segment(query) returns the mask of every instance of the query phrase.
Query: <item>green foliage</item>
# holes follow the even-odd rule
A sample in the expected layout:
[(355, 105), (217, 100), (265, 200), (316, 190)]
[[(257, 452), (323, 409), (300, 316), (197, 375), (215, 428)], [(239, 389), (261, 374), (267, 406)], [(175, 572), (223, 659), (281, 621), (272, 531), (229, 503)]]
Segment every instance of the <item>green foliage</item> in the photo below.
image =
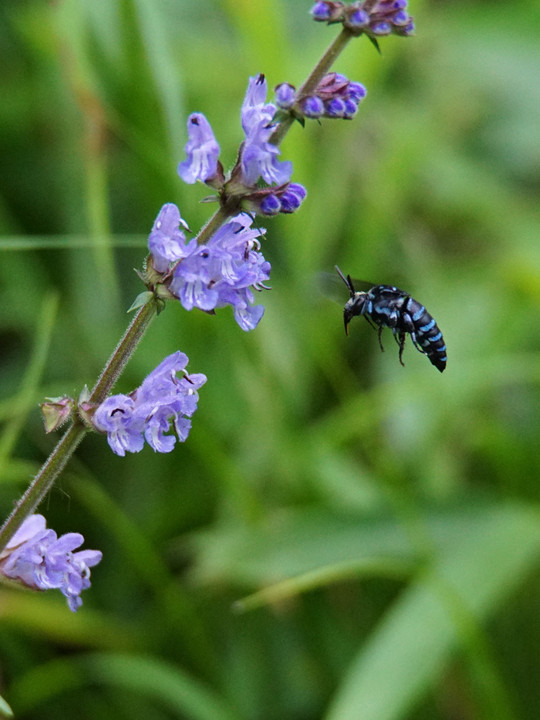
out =
[[(0, 588), (0, 657), (3, 694), (17, 718), (149, 718), (339, 720), (537, 719), (540, 713), (538, 601), (540, 435), (540, 262), (537, 23), (526, 2), (412, 3), (417, 37), (380, 39), (381, 55), (364, 39), (350, 44), (335, 69), (366, 84), (369, 94), (353, 122), (326, 121), (293, 126), (282, 147), (309, 194), (299, 214), (268, 221), (263, 253), (272, 264), (272, 290), (261, 297), (267, 311), (257, 331), (243, 334), (226, 308), (213, 317), (171, 305), (156, 319), (117, 387), (128, 392), (166, 355), (180, 349), (190, 356), (189, 370), (208, 374), (188, 442), (170, 455), (113, 456), (102, 437), (88, 436), (42, 509), (51, 528), (84, 533), (87, 546), (105, 552), (80, 611), (72, 616), (61, 597)], [(240, 136), (239, 110), (249, 75), (264, 71), (271, 87), (286, 80), (299, 86), (337, 31), (308, 19), (310, 3), (161, 0), (64, 0), (54, 3), (29, 0), (0, 6), (0, 58), (2, 63), (0, 261), (0, 503), (6, 516), (56, 441), (44, 433), (37, 403), (91, 386), (130, 319), (126, 312), (143, 288), (133, 268), (141, 268), (147, 235), (162, 203), (175, 202), (195, 231), (209, 216), (205, 188), (183, 185), (176, 175), (189, 111), (203, 111), (212, 123), (226, 158), (233, 164)], [(381, 355), (375, 333), (359, 318), (344, 337), (341, 307), (319, 295), (314, 275), (336, 264), (357, 278), (404, 287), (427, 306), (445, 334), (449, 366), (442, 376), (408, 344), (402, 368), (388, 332)]]

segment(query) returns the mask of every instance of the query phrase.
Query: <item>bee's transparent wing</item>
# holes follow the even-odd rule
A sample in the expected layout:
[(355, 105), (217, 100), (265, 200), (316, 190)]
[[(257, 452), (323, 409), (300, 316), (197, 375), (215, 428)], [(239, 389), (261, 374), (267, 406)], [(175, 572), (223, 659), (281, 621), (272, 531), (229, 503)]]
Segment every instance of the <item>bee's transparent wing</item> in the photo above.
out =
[[(336, 271), (332, 272), (321, 271), (316, 273), (315, 280), (316, 286), (320, 294), (343, 305), (351, 294), (347, 287)], [(376, 285), (376, 283), (370, 283), (353, 278), (352, 281), (355, 290), (367, 291)]]

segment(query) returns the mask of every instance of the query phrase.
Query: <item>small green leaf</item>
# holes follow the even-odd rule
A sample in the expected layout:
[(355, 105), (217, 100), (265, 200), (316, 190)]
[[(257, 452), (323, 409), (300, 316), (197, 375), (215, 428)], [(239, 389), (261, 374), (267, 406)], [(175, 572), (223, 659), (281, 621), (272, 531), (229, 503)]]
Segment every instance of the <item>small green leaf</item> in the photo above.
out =
[(145, 305), (149, 302), (153, 295), (152, 291), (144, 291), (137, 296), (127, 312), (131, 312)]
[(5, 717), (13, 717), (13, 711), (3, 697), (0, 696), (0, 714)]

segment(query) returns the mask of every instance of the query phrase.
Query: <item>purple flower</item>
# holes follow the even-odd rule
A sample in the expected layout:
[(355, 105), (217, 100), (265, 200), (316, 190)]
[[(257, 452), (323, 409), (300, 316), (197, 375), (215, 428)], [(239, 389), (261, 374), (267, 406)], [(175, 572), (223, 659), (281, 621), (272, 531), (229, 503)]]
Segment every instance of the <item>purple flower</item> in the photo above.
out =
[(262, 124), (266, 125), (270, 124), (276, 111), (275, 105), (266, 102), (267, 90), (267, 82), (263, 73), (257, 76), (249, 78), (248, 86), (241, 110), (241, 117), (242, 127), (246, 136), (250, 133), (253, 128)]
[(126, 452), (139, 452), (144, 447), (144, 439), (142, 434), (144, 430), (144, 422), (134, 419), (135, 402), (130, 396), (119, 394), (108, 398), (96, 409), (93, 419), (94, 425), (98, 431), (106, 432), (109, 445), (114, 453), (123, 457)]
[(236, 320), (242, 329), (247, 330), (253, 329), (258, 323), (264, 311), (262, 307), (252, 308), (253, 296), (251, 289), (259, 290), (264, 288), (264, 281), (269, 278), (270, 264), (266, 262), (259, 249), (258, 237), (263, 234), (265, 230), (251, 229), (252, 218), (246, 214), (241, 214), (219, 228), (206, 245), (201, 245), (190, 255), (179, 262), (174, 269), (169, 291), (178, 298), (185, 309), (190, 310), (195, 307), (210, 313), (217, 308), (227, 305), (233, 305)]
[(323, 115), (325, 110), (323, 101), (315, 95), (311, 95), (304, 98), (302, 102), (302, 109), (306, 117), (311, 118), (318, 118)]
[(277, 104), (281, 109), (286, 110), (290, 109), (294, 104), (296, 97), (296, 90), (294, 86), (289, 83), (283, 83), (277, 86), (274, 89)]
[[(127, 452), (139, 452), (144, 444), (144, 440), (157, 452), (171, 452), (178, 438), (182, 443), (187, 439), (191, 425), (190, 418), (197, 409), (198, 390), (206, 381), (206, 376), (202, 374), (188, 374), (184, 371), (189, 358), (183, 353), (178, 351), (164, 359), (147, 377), (140, 386), (128, 396), (119, 394), (108, 398), (96, 409), (93, 418), (94, 427), (99, 431), (107, 434), (108, 443), (115, 454), (122, 456)], [(166, 435), (172, 426), (177, 435)], [(177, 373), (182, 373), (182, 377), (177, 377)]]
[(342, 2), (338, 2), (327, 0), (320, 2), (316, 2), (310, 12), (315, 21), (335, 22), (341, 20), (345, 4)]
[(267, 184), (282, 184), (290, 179), (292, 172), (292, 161), (279, 161), (277, 157), (280, 153), (279, 148), (268, 141), (273, 131), (273, 126), (267, 124), (266, 120), (262, 119), (259, 123), (253, 126), (246, 138), (241, 155), (242, 180), (248, 186), (254, 185), (260, 176)]
[(384, 36), (389, 35), (392, 31), (392, 27), (390, 23), (385, 20), (377, 20), (370, 23), (370, 29), (372, 34), (378, 36)]
[(186, 236), (179, 228), (180, 224), (184, 229), (188, 229), (187, 223), (181, 218), (179, 209), (173, 203), (167, 203), (162, 207), (157, 216), (148, 240), (149, 250), (153, 257), (154, 268), (161, 273), (167, 272), (170, 263), (178, 260), (190, 253), (196, 245), (196, 240), (192, 239), (186, 246)]
[(329, 6), (324, 2), (316, 2), (310, 12), (315, 20), (320, 21), (324, 21), (329, 19), (331, 12)]
[(369, 25), (369, 15), (364, 9), (355, 10), (348, 18), (349, 24), (354, 28), (363, 28)]
[(341, 118), (345, 116), (346, 112), (346, 108), (345, 101), (339, 97), (335, 97), (328, 101), (325, 105), (325, 116), (331, 118)]
[(258, 209), (261, 214), (269, 216), (273, 216), (279, 214), (281, 210), (281, 202), (277, 195), (270, 193), (264, 197), (261, 201)]
[(359, 102), (365, 98), (367, 94), (367, 91), (364, 85), (358, 82), (350, 81), (347, 87), (347, 96), (350, 98)]
[(101, 561), (102, 555), (101, 551), (89, 550), (72, 552), (84, 542), (84, 537), (78, 533), (68, 533), (58, 538), (54, 530), (46, 528), (46, 520), (42, 515), (36, 514), (27, 517), (10, 541), (0, 556), (0, 572), (8, 578), (19, 581), (29, 587), (37, 590), (60, 589), (68, 601), (69, 608), (75, 612), (82, 604), (81, 591), (90, 587), (90, 568)]
[(184, 182), (192, 184), (199, 180), (205, 183), (216, 175), (218, 168), (219, 146), (215, 138), (211, 127), (204, 115), (200, 113), (194, 113), (189, 116), (187, 124), (188, 132), (188, 141), (185, 147), (187, 159), (178, 165), (178, 173)]
[(295, 183), (289, 183), (289, 184), (285, 191), (280, 197), (281, 203), (281, 213), (291, 213), (296, 211), (300, 206), (307, 194), (306, 189), (301, 184)]
[(276, 111), (276, 106), (270, 103), (266, 104), (267, 84), (264, 74), (258, 76), (249, 78), (248, 86), (241, 112), (242, 125), (245, 135), (245, 140), (242, 147), (240, 164), (241, 170), (241, 180), (247, 186), (253, 186), (261, 176), (267, 184), (281, 184), (289, 180), (292, 173), (292, 162), (280, 162), (277, 157), (280, 153), (279, 148), (268, 142), (275, 128), (272, 121)]

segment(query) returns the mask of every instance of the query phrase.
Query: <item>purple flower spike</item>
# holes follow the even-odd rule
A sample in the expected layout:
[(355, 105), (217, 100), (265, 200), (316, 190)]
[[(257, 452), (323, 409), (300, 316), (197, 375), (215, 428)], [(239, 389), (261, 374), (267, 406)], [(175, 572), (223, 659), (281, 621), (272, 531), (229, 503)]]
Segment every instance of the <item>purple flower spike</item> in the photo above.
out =
[(208, 312), (227, 305), (232, 305), (235, 311), (235, 319), (244, 330), (253, 329), (261, 318), (263, 310), (249, 307), (254, 302), (250, 287), (258, 290), (264, 288), (264, 282), (269, 278), (270, 266), (259, 251), (258, 237), (263, 234), (264, 230), (251, 229), (252, 218), (246, 214), (241, 214), (224, 225), (211, 237), (206, 246), (199, 246), (196, 252), (179, 262), (175, 267), (169, 289), (188, 311), (195, 307)]
[(196, 240), (192, 239), (186, 246), (186, 236), (178, 226), (188, 229), (187, 223), (181, 217), (179, 209), (173, 203), (166, 203), (161, 209), (157, 216), (148, 240), (149, 250), (153, 257), (154, 268), (161, 273), (167, 272), (170, 263), (178, 260), (190, 253), (196, 245)]
[(80, 533), (69, 533), (58, 538), (54, 530), (46, 528), (46, 522), (44, 516), (35, 514), (27, 517), (10, 541), (0, 556), (0, 573), (10, 579), (18, 581), (35, 590), (59, 589), (67, 599), (69, 608), (75, 612), (82, 604), (81, 591), (90, 587), (90, 569), (101, 561), (102, 555), (101, 551), (89, 550), (72, 552), (85, 541)]
[[(137, 452), (141, 450), (145, 441), (157, 452), (169, 452), (174, 448), (177, 438), (182, 442), (187, 439), (191, 425), (190, 418), (197, 408), (198, 390), (206, 381), (206, 376), (199, 374), (188, 375), (185, 371), (188, 359), (184, 353), (178, 351), (168, 357), (150, 373), (140, 386), (128, 396), (124, 395), (111, 396), (95, 410), (93, 421), (94, 427), (99, 431), (107, 434), (109, 444), (114, 453), (123, 457), (126, 451)], [(164, 435), (171, 429), (171, 424), (178, 435)], [(182, 377), (177, 377), (177, 373), (182, 373)]]
[(187, 124), (188, 132), (188, 141), (185, 147), (187, 159), (178, 165), (178, 173), (184, 182), (192, 184), (198, 180), (205, 182), (216, 175), (218, 168), (219, 147), (210, 125), (204, 115), (200, 113), (194, 113), (189, 116)]

